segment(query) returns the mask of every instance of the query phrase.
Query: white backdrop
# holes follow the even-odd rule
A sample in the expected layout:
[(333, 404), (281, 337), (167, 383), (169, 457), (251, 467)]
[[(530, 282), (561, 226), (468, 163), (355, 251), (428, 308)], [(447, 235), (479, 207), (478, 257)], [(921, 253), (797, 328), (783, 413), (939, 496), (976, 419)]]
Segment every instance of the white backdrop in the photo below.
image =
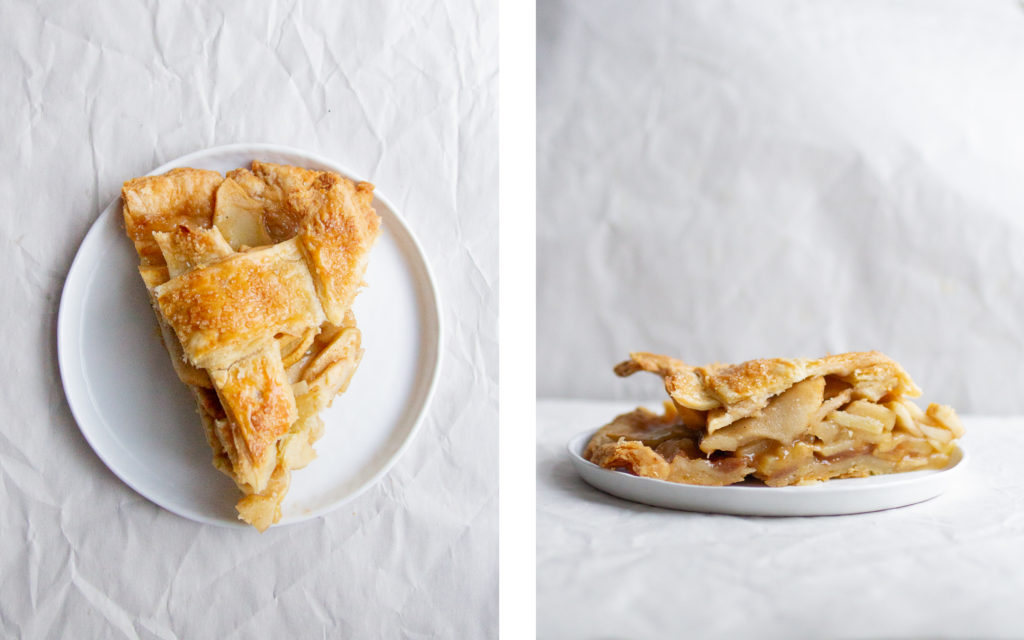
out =
[(852, 350), (880, 349), (903, 363), (931, 400), (951, 404), (963, 412), (997, 414), (1024, 411), (1024, 155), (1024, 10), (1018, 2), (781, 0), (767, 2), (548, 0), (538, 6), (538, 392), (542, 397), (653, 398), (662, 394), (654, 379), (619, 380), (610, 369), (631, 350), (663, 351), (696, 364), (768, 356), (813, 356)]
[[(61, 3), (0, 0), (0, 203), (0, 298), (1, 370), (0, 410), (0, 637), (137, 637), (141, 638), (256, 637), (495, 637), (497, 621), (497, 180), (496, 143), (497, 10), (494, 1), (272, 2), (259, 4), (156, 2)], [(233, 142), (269, 142), (294, 146), (330, 157), (369, 181), (401, 211), (424, 248), (438, 282), (447, 333), (440, 380), (430, 413), (410, 448), (378, 486), (338, 511), (313, 521), (258, 533), (199, 525), (157, 508), (120, 482), (90, 450), (69, 413), (59, 379), (55, 346), (56, 315), (62, 285), (78, 245), (101, 210), (119, 194), (121, 183), (185, 153)]]

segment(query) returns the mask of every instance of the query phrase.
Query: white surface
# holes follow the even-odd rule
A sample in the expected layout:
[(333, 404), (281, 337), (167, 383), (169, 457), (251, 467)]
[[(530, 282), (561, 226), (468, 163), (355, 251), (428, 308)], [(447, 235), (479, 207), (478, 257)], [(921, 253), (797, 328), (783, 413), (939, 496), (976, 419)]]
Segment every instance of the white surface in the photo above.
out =
[[(7, 215), (0, 217), (0, 330), (8, 348), (1, 350), (0, 505), (0, 637), (248, 638), (253, 637), (494, 637), (497, 617), (496, 328), (496, 8), (489, 2), (264, 3), (258, 11), (226, 3), (31, 3), (5, 2), (0, 27), (0, 130), (2, 140), (0, 195)], [(122, 182), (176, 157), (215, 145), (258, 140), (297, 147), (325, 156), (377, 185), (419, 238), (440, 290), (445, 337), (439, 385), (421, 429), (386, 477), (358, 498), (325, 516), (263, 533), (198, 524), (155, 506), (109, 472), (81, 435), (69, 411), (58, 374), (56, 343), (57, 308), (63, 282), (85, 233), (119, 192)]]
[(965, 418), (964, 448), (971, 455), (963, 474), (945, 494), (928, 501), (898, 509), (854, 515), (780, 518), (701, 514), (650, 507), (610, 496), (582, 482), (566, 456), (565, 444), (577, 431), (600, 426), (636, 404), (551, 400), (538, 402), (538, 637), (542, 639), (644, 638), (740, 638), (754, 634), (759, 638), (920, 638), (924, 637), (1017, 638), (1024, 636), (1024, 621), (1019, 614), (1020, 595), (1024, 588), (1024, 478), (1020, 472), (1020, 452), (1024, 447), (1024, 418)]
[[(58, 356), (66, 397), (83, 435), (107, 466), (136, 491), (172, 512), (200, 522), (244, 527), (232, 505), (241, 497), (231, 480), (213, 468), (192, 397), (181, 385), (154, 330), (157, 326), (141, 278), (136, 278), (138, 259), (122, 227), (122, 202), (118, 199), (104, 210), (79, 249), (63, 289), (58, 322)], [(348, 502), (378, 481), (396, 460), (420, 425), (438, 374), (441, 334), (436, 293), (424, 258), (401, 218), (377, 191), (372, 205), (382, 219), (382, 233), (372, 252), (365, 279), (373, 285), (359, 295), (353, 308), (362, 332), (361, 346), (367, 353), (349, 387), (322, 415), (326, 432), (316, 446), (318, 459), (304, 470), (294, 472), (277, 527), (322, 515)], [(179, 166), (209, 169), (223, 173), (258, 160), (331, 171), (361, 181), (327, 159), (279, 146), (243, 144), (203, 150), (165, 164), (150, 173), (159, 175)]]
[(570, 439), (566, 448), (567, 457), (581, 478), (593, 487), (620, 498), (652, 506), (697, 512), (755, 516), (818, 516), (854, 514), (901, 507), (921, 502), (939, 496), (955, 483), (966, 465), (965, 455), (960, 449), (956, 450), (947, 466), (940, 470), (928, 470), (863, 478), (834, 480), (815, 485), (771, 488), (759, 485), (703, 486), (675, 483), (602, 468), (583, 458), (582, 454), (594, 433), (594, 429), (588, 429)]
[(1023, 414), (1024, 302), (1019, 283), (1024, 279), (1024, 82), (1024, 5), (1015, 0), (866, 0), (773, 0), (746, 2), (652, 0), (626, 5), (618, 0), (549, 0), (538, 4), (538, 388), (540, 396), (623, 400), (654, 393), (646, 380), (618, 380), (610, 368), (632, 350), (663, 351), (696, 364), (771, 356), (812, 357), (853, 350), (880, 349), (904, 364), (929, 400), (949, 404), (966, 413)]

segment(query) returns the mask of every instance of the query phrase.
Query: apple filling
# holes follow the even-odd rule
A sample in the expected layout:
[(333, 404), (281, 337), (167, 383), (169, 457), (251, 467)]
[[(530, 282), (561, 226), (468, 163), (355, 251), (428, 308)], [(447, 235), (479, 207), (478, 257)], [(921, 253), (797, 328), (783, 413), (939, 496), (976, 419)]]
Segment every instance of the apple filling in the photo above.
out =
[(661, 375), (672, 398), (661, 416), (644, 408), (619, 416), (596, 433), (586, 447), (583, 457), (605, 468), (680, 483), (707, 485), (727, 485), (754, 479), (773, 487), (814, 483), (834, 478), (847, 478), (942, 467), (947, 464), (964, 429), (955, 412), (947, 406), (932, 404), (924, 411), (909, 399), (921, 393), (897, 363), (875, 352), (825, 357), (819, 360), (760, 360), (733, 366), (690, 367), (675, 359), (639, 353), (615, 369), (622, 376), (644, 369)]

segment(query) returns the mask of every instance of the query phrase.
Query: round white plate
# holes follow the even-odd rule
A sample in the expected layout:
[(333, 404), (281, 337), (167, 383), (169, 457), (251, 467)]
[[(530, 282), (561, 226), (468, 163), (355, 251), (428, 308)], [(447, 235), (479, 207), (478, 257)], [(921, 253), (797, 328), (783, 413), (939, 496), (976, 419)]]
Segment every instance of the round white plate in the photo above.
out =
[[(69, 405), (85, 438), (108, 467), (134, 490), (171, 512), (199, 522), (228, 526), (249, 526), (237, 520), (234, 504), (240, 496), (232, 481), (212, 467), (210, 451), (190, 392), (177, 378), (162, 343), (145, 288), (137, 270), (138, 258), (123, 228), (121, 202), (117, 198), (98, 218), (80, 246), (63, 289), (58, 321), (58, 351), (61, 374)], [(317, 444), (318, 459), (294, 473), (279, 524), (294, 523), (324, 514), (359, 495), (383, 476), (410, 442), (428, 405), (438, 373), (441, 335), (438, 298), (431, 274), (419, 245), (394, 208), (377, 192), (372, 206), (382, 218), (382, 233), (371, 254), (365, 279), (369, 285), (357, 298), (354, 307), (366, 353), (348, 389), (321, 415), (327, 425), (324, 436)], [(248, 166), (254, 159), (330, 171), (357, 178), (330, 160), (295, 149), (271, 145), (246, 144), (210, 148), (177, 159), (155, 169), (151, 175), (186, 166), (224, 171)]]
[(568, 450), (574, 468), (587, 483), (602, 491), (624, 499), (654, 506), (689, 511), (756, 516), (810, 516), (851, 514), (889, 509), (918, 503), (939, 496), (961, 475), (966, 463), (966, 454), (958, 447), (948, 464), (944, 469), (918, 471), (851, 479), (838, 479), (814, 485), (776, 488), (755, 485), (703, 486), (681, 484), (604, 469), (583, 458), (582, 454), (594, 431), (589, 430), (570, 439)]

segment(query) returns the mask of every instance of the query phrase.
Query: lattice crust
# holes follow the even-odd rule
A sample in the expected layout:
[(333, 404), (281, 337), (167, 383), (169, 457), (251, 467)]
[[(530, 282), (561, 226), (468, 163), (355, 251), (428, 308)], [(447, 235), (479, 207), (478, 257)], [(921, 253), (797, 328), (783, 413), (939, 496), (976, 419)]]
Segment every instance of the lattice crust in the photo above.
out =
[(251, 168), (229, 172), (227, 179), (210, 170), (182, 169), (126, 182), (122, 191), (126, 229), (140, 256), (140, 271), (158, 318), (162, 336), (179, 378), (191, 388), (216, 467), (234, 479), (245, 496), (237, 503), (239, 517), (262, 531), (280, 518), (280, 505), (289, 487), (291, 470), (302, 468), (316, 456), (313, 446), (325, 427), (317, 414), (346, 389), (362, 357), (361, 335), (349, 307), (362, 284), (368, 253), (379, 232), (379, 218), (371, 207), (373, 185), (355, 184), (333, 173), (255, 162)]
[(295, 396), (289, 385), (277, 342), (271, 342), (269, 346), (252, 355), (241, 359), (224, 369), (210, 371), (210, 376), (222, 406), (231, 418), (233, 445), (229, 459), (240, 483), (248, 485), (255, 494), (263, 491), (276, 465), (277, 452), (276, 445), (298, 418)]
[(198, 228), (211, 226), (215, 193), (223, 179), (219, 172), (182, 168), (172, 170), (164, 175), (137, 178), (127, 181), (122, 188), (123, 209), (126, 232), (133, 241), (142, 265), (164, 265), (162, 254), (153, 236), (154, 232), (168, 232), (182, 224)]
[[(160, 313), (175, 331), (188, 360), (197, 367), (210, 369), (225, 368), (245, 356), (265, 348), (278, 334), (301, 335), (308, 328), (324, 323), (325, 316), (317, 298), (312, 276), (294, 239), (267, 247), (230, 255), (202, 268), (186, 272), (157, 287), (155, 291)], [(195, 233), (184, 226), (180, 234)]]
[[(186, 360), (182, 346), (173, 330), (160, 313), (156, 312), (162, 340), (169, 354), (176, 373), (182, 382), (191, 387), (213, 388), (206, 371), (196, 367)], [(157, 307), (154, 289), (169, 280), (168, 268), (164, 266), (144, 266), (139, 267), (140, 273), (149, 293), (151, 303), (156, 311)]]
[(640, 353), (615, 368), (622, 377), (644, 369), (662, 376), (671, 399), (660, 416), (643, 408), (620, 416), (598, 431), (588, 444), (583, 456), (602, 467), (687, 484), (725, 485), (755, 478), (770, 486), (798, 485), (845, 477), (856, 477), (946, 466), (964, 429), (952, 408), (932, 403), (925, 412), (908, 399), (921, 393), (898, 364), (878, 352), (844, 354), (816, 360), (757, 360), (733, 366), (692, 367), (669, 357)]

